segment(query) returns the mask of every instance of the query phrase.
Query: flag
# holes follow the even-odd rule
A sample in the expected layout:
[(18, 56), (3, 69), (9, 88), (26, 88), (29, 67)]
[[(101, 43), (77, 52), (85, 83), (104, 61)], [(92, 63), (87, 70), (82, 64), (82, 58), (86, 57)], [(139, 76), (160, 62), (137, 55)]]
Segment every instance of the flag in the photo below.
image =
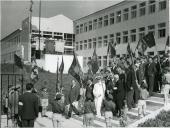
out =
[(81, 85), (82, 82), (81, 81), (83, 77), (83, 72), (82, 71), (79, 63), (76, 54), (75, 56), (75, 52), (73, 52), (74, 57), (73, 60), (73, 61), (68, 71), (68, 73), (72, 75)]
[(36, 58), (32, 57), (32, 64), (31, 77), (32, 82), (35, 83), (37, 82), (39, 78), (38, 75), (38, 68), (36, 60)]
[(146, 43), (149, 48), (150, 48), (156, 45), (155, 42), (154, 36), (153, 33), (150, 32), (141, 39)]
[(132, 55), (132, 51), (130, 47), (130, 46), (129, 42), (127, 46), (127, 51), (130, 56)]
[(59, 70), (60, 73), (63, 73), (64, 69), (64, 64), (63, 57), (62, 55), (62, 60)]
[(97, 56), (96, 52), (96, 48), (95, 47), (93, 54), (91, 62), (91, 65), (93, 74), (97, 74), (95, 73), (97, 72), (99, 68)]
[(112, 59), (116, 54), (116, 48), (115, 50), (116, 43), (112, 44), (113, 43), (109, 42), (107, 53), (107, 55), (110, 51), (111, 57)]
[(169, 46), (170, 44), (169, 43), (169, 36), (167, 37), (166, 46), (170, 47)]
[(19, 68), (23, 69), (23, 63), (21, 59), (18, 55), (14, 54), (14, 60), (15, 66), (16, 64)]
[(140, 56), (144, 56), (144, 52), (145, 52), (147, 48), (147, 44), (144, 42), (146, 41), (144, 41), (141, 39), (140, 39), (137, 45), (138, 53)]
[(133, 63), (133, 55), (130, 45), (130, 43), (128, 43), (127, 48), (127, 52), (131, 60), (132, 65)]
[(61, 82), (60, 87), (60, 92), (62, 88), (62, 78), (64, 69), (64, 65), (63, 56), (62, 57), (62, 61), (59, 69), (61, 80), (60, 78)]

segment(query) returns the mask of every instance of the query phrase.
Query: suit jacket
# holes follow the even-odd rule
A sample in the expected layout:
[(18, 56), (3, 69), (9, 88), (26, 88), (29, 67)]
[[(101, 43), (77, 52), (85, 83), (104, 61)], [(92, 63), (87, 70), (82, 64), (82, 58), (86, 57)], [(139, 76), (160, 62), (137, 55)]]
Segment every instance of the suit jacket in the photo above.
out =
[(90, 97), (94, 100), (93, 90), (94, 86), (94, 84), (90, 85), (87, 85), (86, 90), (85, 97), (87, 97), (85, 98)]
[(69, 102), (72, 103), (75, 101), (78, 101), (80, 97), (80, 87), (77, 85), (73, 86), (75, 87), (71, 87), (70, 93), (68, 99), (69, 97)]
[(37, 117), (38, 117), (39, 108), (38, 103), (38, 97), (34, 94), (30, 92), (25, 92), (23, 95), (19, 96), (19, 113), (18, 113), (22, 120), (33, 120)]
[[(132, 66), (131, 68), (130, 66), (129, 71), (127, 71), (126, 84), (126, 90), (128, 91), (132, 90), (129, 88), (133, 87), (133, 89), (137, 89), (138, 88), (136, 84), (136, 80), (135, 82), (137, 75), (137, 73), (132, 69)], [(136, 73), (136, 77), (135, 74), (135, 72)]]
[(156, 64), (154, 62), (150, 64), (148, 64), (148, 76), (152, 76), (153, 75), (157, 72), (156, 68)]

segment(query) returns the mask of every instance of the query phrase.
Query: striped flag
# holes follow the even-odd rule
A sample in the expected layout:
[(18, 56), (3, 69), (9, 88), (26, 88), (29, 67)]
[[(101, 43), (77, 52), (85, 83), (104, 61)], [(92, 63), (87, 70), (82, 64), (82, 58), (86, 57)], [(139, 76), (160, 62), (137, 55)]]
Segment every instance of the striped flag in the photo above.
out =
[(79, 63), (76, 54), (75, 56), (75, 52), (73, 52), (73, 57), (74, 55), (73, 61), (68, 71), (68, 73), (72, 75), (80, 84), (80, 85), (83, 83), (81, 82), (83, 77), (83, 73), (81, 67)]

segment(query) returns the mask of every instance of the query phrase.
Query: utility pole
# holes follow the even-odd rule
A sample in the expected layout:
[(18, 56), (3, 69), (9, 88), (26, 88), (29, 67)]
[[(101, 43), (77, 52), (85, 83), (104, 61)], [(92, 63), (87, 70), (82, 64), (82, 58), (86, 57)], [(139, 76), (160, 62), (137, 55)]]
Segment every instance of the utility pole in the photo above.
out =
[[(38, 53), (39, 57), (41, 56), (40, 41), (40, 37), (41, 27), (41, 0), (39, 2), (39, 52), (38, 50), (39, 55)], [(40, 58), (39, 58), (39, 59), (40, 59)]]
[[(32, 36), (32, 12), (33, 0), (30, 0), (30, 4), (29, 15), (29, 44), (30, 48), (29, 49), (30, 53), (29, 54), (29, 58), (31, 59), (31, 42), (32, 38), (31, 40)], [(24, 57), (23, 56), (23, 58), (24, 58)], [(31, 61), (32, 60), (30, 60), (30, 61)]]

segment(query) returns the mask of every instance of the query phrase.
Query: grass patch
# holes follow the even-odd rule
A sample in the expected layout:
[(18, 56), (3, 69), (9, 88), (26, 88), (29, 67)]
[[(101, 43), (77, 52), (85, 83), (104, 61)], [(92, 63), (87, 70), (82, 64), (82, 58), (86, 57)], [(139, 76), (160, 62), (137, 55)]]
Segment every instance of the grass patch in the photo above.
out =
[[(57, 76), (56, 73), (51, 73), (47, 71), (40, 69), (39, 70), (39, 79), (37, 83), (33, 86), (40, 92), (41, 88), (45, 86), (46, 88), (47, 87), (49, 95), (49, 99), (53, 99), (55, 95), (56, 91), (56, 80)], [(31, 66), (32, 65), (25, 65), (24, 71), (20, 70), (17, 66), (14, 66), (14, 73), (23, 74), (24, 78), (24, 91), (25, 89), (25, 84), (28, 82), (30, 82)], [(71, 87), (72, 82), (71, 84), (72, 79), (74, 79), (71, 75), (67, 74), (63, 74), (63, 81), (64, 93), (66, 97), (66, 101)], [(1, 74), (4, 74), (13, 73), (13, 64), (1, 64)], [(2, 80), (3, 87), (2, 88), (3, 90), (7, 90), (7, 78), (4, 76)], [(11, 78), (9, 82), (11, 86), (13, 85), (12, 80)], [(44, 84), (46, 80), (47, 84), (45, 85)], [(60, 76), (59, 74), (59, 78), (60, 80)]]
[(160, 112), (155, 118), (156, 119), (149, 119), (145, 121), (145, 122), (138, 125), (138, 127), (170, 127), (170, 111), (166, 111), (164, 110)]

